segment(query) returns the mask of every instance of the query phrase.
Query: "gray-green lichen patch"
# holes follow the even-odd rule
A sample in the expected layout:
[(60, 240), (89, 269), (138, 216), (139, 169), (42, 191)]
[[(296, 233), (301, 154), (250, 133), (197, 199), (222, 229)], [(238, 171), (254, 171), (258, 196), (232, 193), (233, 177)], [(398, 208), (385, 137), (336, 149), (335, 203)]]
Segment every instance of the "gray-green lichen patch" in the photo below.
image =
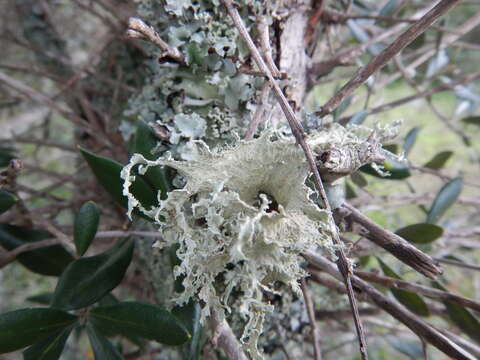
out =
[[(300, 265), (302, 252), (322, 247), (333, 255), (335, 248), (331, 242), (332, 226), (329, 215), (311, 200), (315, 194), (304, 184), (310, 172), (303, 152), (291, 138), (282, 137), (280, 132), (271, 131), (252, 141), (237, 140), (236, 146), (224, 146), (211, 151), (204, 141), (191, 141), (192, 146), (185, 161), (174, 160), (170, 154), (151, 162), (138, 153), (122, 171), (124, 182), (124, 195), (128, 197), (128, 215), (136, 208), (154, 219), (160, 227), (162, 240), (157, 243), (157, 247), (179, 245), (177, 255), (181, 262), (174, 270), (175, 276), (184, 276), (183, 285), (186, 290), (175, 299), (180, 305), (193, 297), (203, 303), (203, 318), (209, 315), (212, 308), (228, 313), (234, 301), (236, 309), (247, 321), (242, 339), (254, 358), (262, 358), (256, 347), (265, 315), (271, 306), (263, 300), (265, 293), (275, 293), (273, 286), (277, 281), (285, 284), (298, 293), (298, 280), (306, 274)], [(361, 166), (380, 157), (382, 150), (380, 142), (397, 134), (394, 126), (378, 127), (374, 130), (359, 125), (346, 128), (334, 123), (329, 129), (313, 132), (307, 137), (307, 142), (319, 158), (318, 165), (321, 171), (327, 169), (330, 177), (335, 180), (355, 171)], [(129, 188), (135, 177), (132, 170), (137, 167), (140, 175), (153, 166), (169, 166), (185, 179), (185, 187), (170, 192), (167, 199), (159, 200), (159, 208), (145, 209), (130, 193)], [(331, 153), (338, 152), (340, 161), (326, 164), (321, 158), (325, 152)], [(179, 119), (179, 130), (183, 120)]]
[[(306, 274), (300, 265), (302, 252), (315, 249), (320, 246), (333, 251), (330, 235), (332, 230), (327, 213), (319, 208), (310, 200), (311, 190), (304, 184), (309, 173), (303, 152), (291, 140), (278, 138), (272, 141), (272, 133), (265, 133), (261, 138), (247, 142), (239, 141), (235, 147), (227, 147), (212, 151), (202, 142), (196, 142), (196, 154), (191, 161), (175, 161), (167, 156), (150, 162), (137, 153), (124, 169), (121, 176), (125, 179), (124, 193), (129, 199), (129, 213), (136, 207), (157, 221), (163, 238), (157, 246), (180, 244), (177, 254), (182, 263), (174, 270), (176, 276), (184, 275), (183, 284), (186, 290), (175, 299), (179, 303), (185, 303), (192, 297), (204, 302), (203, 317), (208, 316), (212, 308), (229, 312), (233, 296), (239, 311), (247, 320), (243, 338), (254, 357), (260, 356), (256, 349), (256, 341), (261, 332), (263, 318), (270, 305), (262, 300), (265, 292), (274, 293), (273, 284), (278, 281), (289, 285), (294, 291), (298, 291), (298, 280)], [(132, 168), (138, 165), (140, 174), (151, 166), (170, 166), (186, 178), (186, 187), (170, 192), (166, 200), (160, 202), (159, 209), (144, 209), (129, 192), (129, 186), (134, 179)]]

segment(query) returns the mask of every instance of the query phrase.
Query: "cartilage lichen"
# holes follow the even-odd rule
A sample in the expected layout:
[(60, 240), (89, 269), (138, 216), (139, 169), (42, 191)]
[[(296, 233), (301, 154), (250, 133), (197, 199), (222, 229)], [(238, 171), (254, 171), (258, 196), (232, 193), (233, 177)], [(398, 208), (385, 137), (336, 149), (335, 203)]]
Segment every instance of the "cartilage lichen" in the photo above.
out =
[[(212, 308), (228, 313), (234, 296), (237, 309), (248, 321), (242, 337), (254, 358), (261, 358), (256, 346), (265, 314), (271, 306), (263, 300), (265, 293), (275, 293), (273, 286), (277, 281), (287, 284), (293, 291), (299, 292), (298, 280), (307, 274), (301, 267), (301, 253), (322, 247), (332, 253), (335, 249), (331, 241), (332, 225), (326, 211), (321, 209), (311, 200), (313, 193), (305, 184), (309, 171), (303, 151), (289, 138), (284, 138), (273, 132), (264, 132), (260, 138), (249, 141), (238, 140), (236, 145), (222, 147), (212, 150), (202, 141), (194, 141), (195, 151), (191, 151), (188, 161), (176, 161), (169, 155), (150, 161), (136, 153), (122, 172), (124, 182), (124, 194), (129, 200), (129, 216), (135, 207), (155, 220), (159, 226), (162, 238), (156, 246), (162, 247), (179, 244), (177, 255), (181, 262), (174, 270), (175, 276), (183, 276), (184, 293), (179, 294), (175, 302), (182, 304), (193, 298), (199, 300), (204, 304), (201, 318), (208, 316)], [(135, 178), (131, 169), (138, 167), (140, 175), (153, 166), (169, 166), (186, 179), (185, 188), (172, 190), (164, 201), (159, 198), (159, 208), (144, 209), (128, 190)], [(328, 130), (312, 133), (307, 140), (315, 151), (333, 150), (342, 145), (363, 149), (374, 134), (362, 127), (346, 129), (335, 124)], [(362, 155), (358, 161), (352, 161), (355, 170), (367, 158)], [(358, 154), (361, 150), (346, 152), (350, 154)]]

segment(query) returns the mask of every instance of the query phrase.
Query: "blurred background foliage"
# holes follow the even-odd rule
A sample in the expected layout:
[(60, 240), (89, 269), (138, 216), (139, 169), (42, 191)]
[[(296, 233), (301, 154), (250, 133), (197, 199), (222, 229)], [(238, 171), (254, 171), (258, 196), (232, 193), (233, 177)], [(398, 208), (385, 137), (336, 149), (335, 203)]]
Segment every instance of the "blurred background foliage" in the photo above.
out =
[[(0, 222), (43, 228), (54, 233), (73, 234), (75, 216), (86, 201), (93, 200), (99, 206), (101, 218), (96, 239), (87, 255), (98, 254), (112, 247), (118, 239), (106, 232), (122, 230), (151, 232), (155, 229), (144, 221), (130, 227), (122, 207), (114, 203), (89, 170), (78, 150), (80, 146), (124, 164), (135, 147), (135, 133), (142, 115), (143, 97), (157, 68), (151, 66), (157, 55), (152, 46), (124, 37), (127, 18), (137, 14), (138, 1), (122, 0), (55, 0), (51, 1), (5, 0), (0, 3), (2, 57), (0, 61), (0, 80), (0, 168), (5, 171), (13, 158), (22, 160), (23, 168), (16, 178), (14, 190), (27, 210), (17, 206), (0, 215)], [(480, 299), (480, 241), (480, 202), (479, 159), (480, 95), (478, 79), (426, 97), (414, 97), (421, 91), (457, 80), (478, 72), (480, 27), (476, 25), (465, 31), (465, 25), (480, 17), (480, 6), (476, 0), (462, 2), (422, 35), (391, 63), (374, 75), (333, 114), (333, 121), (347, 122), (362, 119), (365, 125), (403, 120), (402, 132), (391, 146), (392, 152), (405, 152), (409, 163), (391, 171), (399, 180), (375, 177), (362, 170), (347, 178), (347, 199), (380, 225), (394, 232), (413, 224), (426, 223), (437, 198), (437, 210), (444, 213), (435, 223), (443, 229), (442, 235), (427, 243), (415, 242), (425, 233), (413, 233), (411, 241), (440, 262), (445, 271), (440, 280), (448, 290), (472, 299)], [(349, 47), (360, 46), (398, 23), (369, 17), (410, 18), (426, 5), (423, 1), (324, 1), (331, 17), (325, 15), (316, 23), (311, 54), (314, 63), (320, 63)], [(406, 328), (380, 311), (365, 317), (371, 359), (423, 359), (422, 342)], [(118, 298), (164, 304), (170, 290), (164, 292), (163, 284), (151, 284), (151, 277), (145, 269), (159, 271), (157, 278), (170, 277), (170, 265), (152, 264), (148, 255), (151, 238), (137, 244), (137, 253), (121, 284), (114, 292)], [(42, 276), (29, 271), (16, 261), (0, 269), (0, 313), (35, 305), (27, 298), (55, 290), (56, 278)], [(382, 41), (374, 42), (345, 66), (336, 66), (326, 72), (313, 74), (303, 113), (312, 115), (340, 88), (359, 66), (364, 65), (397, 36), (398, 31)], [(352, 234), (352, 256), (361, 271), (373, 271), (427, 285), (432, 284), (385, 252)], [(349, 317), (338, 320), (326, 317), (319, 321), (324, 359), (355, 359), (356, 339)], [(478, 328), (477, 312), (471, 310), (470, 328), (450, 314), (463, 312), (425, 298), (432, 315), (427, 319), (435, 325), (470, 339), (477, 351), (480, 345), (474, 333)], [(314, 284), (312, 290), (319, 311), (336, 311), (347, 308), (346, 298)], [(128, 359), (173, 358), (166, 355), (155, 357), (156, 351), (171, 354), (165, 348), (152, 345), (139, 349), (130, 342), (115, 341)], [(86, 336), (71, 336), (61, 359), (94, 359)], [(435, 54), (421, 65), (409, 70), (406, 66), (432, 48)], [(362, 113), (411, 96), (411, 101), (370, 114)], [(428, 346), (429, 359), (446, 359), (439, 351)], [(149, 1), (140, 1), (141, 9), (158, 6)], [(458, 36), (446, 49), (441, 46), (452, 37)], [(4, 359), (22, 358), (20, 354), (7, 354)], [(353, 18), (337, 19), (343, 13), (353, 14)], [(161, 84), (155, 84), (150, 91), (159, 93)], [(438, 206), (441, 189), (446, 200)], [(242, 111), (249, 112), (246, 100)], [(158, 102), (153, 94), (149, 101)]]

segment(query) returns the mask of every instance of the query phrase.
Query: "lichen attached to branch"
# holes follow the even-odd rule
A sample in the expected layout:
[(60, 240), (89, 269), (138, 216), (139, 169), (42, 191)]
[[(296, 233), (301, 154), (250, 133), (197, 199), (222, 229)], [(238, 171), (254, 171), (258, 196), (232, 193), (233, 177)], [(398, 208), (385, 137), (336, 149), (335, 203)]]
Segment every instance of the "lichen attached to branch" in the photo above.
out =
[[(299, 280), (306, 275), (301, 266), (301, 253), (322, 247), (333, 255), (335, 248), (331, 240), (332, 226), (327, 213), (315, 204), (313, 191), (305, 185), (309, 170), (302, 151), (291, 138), (283, 138), (280, 133), (264, 132), (260, 138), (249, 141), (238, 140), (235, 146), (223, 147), (212, 150), (202, 141), (196, 141), (187, 161), (176, 161), (170, 155), (162, 157), (155, 161), (150, 161), (136, 153), (122, 172), (122, 177), (125, 181), (123, 194), (129, 198), (129, 216), (135, 207), (155, 220), (161, 228), (162, 240), (157, 243), (158, 248), (179, 244), (177, 255), (181, 262), (174, 270), (175, 276), (184, 276), (183, 285), (185, 289), (175, 300), (181, 305), (193, 297), (204, 304), (202, 314), (204, 320), (214, 308), (224, 314), (229, 313), (232, 302), (247, 321), (242, 339), (254, 358), (261, 358), (255, 345), (261, 332), (263, 319), (270, 306), (264, 300), (264, 293), (274, 293), (273, 284), (278, 281), (289, 285), (293, 291), (300, 293)], [(169, 192), (167, 199), (161, 200), (158, 208), (144, 209), (128, 190), (134, 180), (133, 169), (137, 167), (140, 174), (153, 166), (167, 166), (176, 170), (185, 179), (186, 187)], [(309, 135), (308, 141), (315, 150), (336, 149), (338, 145), (350, 144), (361, 150), (372, 136), (372, 132), (360, 127), (355, 127), (348, 130), (340, 126), (333, 126), (329, 129)], [(355, 162), (355, 169), (362, 164)]]

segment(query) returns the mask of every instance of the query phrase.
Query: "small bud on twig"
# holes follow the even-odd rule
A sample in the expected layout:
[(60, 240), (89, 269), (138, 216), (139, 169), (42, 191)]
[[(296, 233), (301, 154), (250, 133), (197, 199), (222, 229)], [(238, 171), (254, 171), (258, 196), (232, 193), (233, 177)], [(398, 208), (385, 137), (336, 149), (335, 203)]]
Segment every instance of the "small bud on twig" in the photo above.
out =
[(165, 58), (171, 59), (181, 64), (185, 64), (185, 60), (180, 52), (177, 48), (172, 47), (160, 37), (158, 33), (152, 27), (148, 25), (139, 18), (133, 17), (129, 18), (128, 28), (126, 32), (126, 35), (131, 38), (139, 39), (150, 42), (156, 46), (164, 52), (161, 57), (162, 59)]

